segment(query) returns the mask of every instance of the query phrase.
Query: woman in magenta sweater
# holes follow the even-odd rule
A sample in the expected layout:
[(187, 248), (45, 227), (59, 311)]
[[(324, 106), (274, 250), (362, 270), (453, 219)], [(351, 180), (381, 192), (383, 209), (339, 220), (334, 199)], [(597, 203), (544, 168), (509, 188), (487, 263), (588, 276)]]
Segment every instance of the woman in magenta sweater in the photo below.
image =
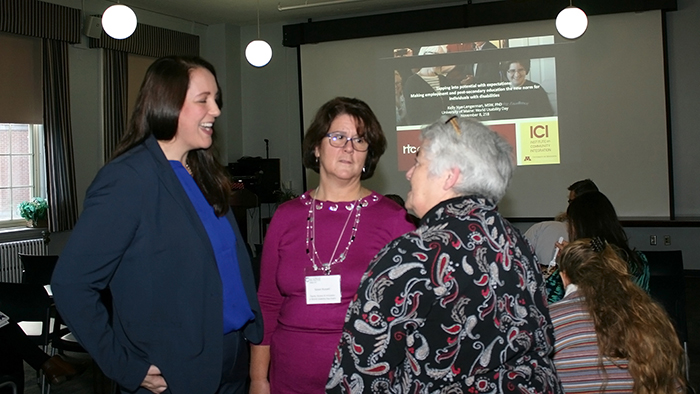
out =
[(262, 344), (252, 348), (251, 375), (251, 393), (302, 393), (306, 394), (323, 393), (335, 350), (338, 344), (348, 305), (355, 294), (361, 278), (373, 256), (391, 240), (414, 229), (404, 209), (391, 200), (363, 187), (361, 181), (372, 176), (380, 157), (385, 151), (386, 141), (378, 121), (369, 107), (361, 100), (338, 97), (321, 106), (303, 141), (303, 164), (320, 174), (319, 186), (280, 206), (275, 213), (265, 239), (262, 256), (260, 288), (258, 294), (264, 317), (265, 334)]

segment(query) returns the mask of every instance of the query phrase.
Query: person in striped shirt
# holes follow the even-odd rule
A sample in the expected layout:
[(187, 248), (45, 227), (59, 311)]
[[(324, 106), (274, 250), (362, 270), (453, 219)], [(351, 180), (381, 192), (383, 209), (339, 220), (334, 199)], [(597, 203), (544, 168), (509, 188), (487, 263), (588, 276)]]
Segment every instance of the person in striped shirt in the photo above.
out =
[(559, 256), (559, 265), (566, 292), (562, 300), (549, 306), (554, 329), (555, 339), (554, 360), (560, 380), (566, 393), (673, 393), (685, 388), (683, 352), (672, 324), (664, 309), (633, 281), (625, 262), (610, 244), (598, 237), (579, 239), (567, 245)]

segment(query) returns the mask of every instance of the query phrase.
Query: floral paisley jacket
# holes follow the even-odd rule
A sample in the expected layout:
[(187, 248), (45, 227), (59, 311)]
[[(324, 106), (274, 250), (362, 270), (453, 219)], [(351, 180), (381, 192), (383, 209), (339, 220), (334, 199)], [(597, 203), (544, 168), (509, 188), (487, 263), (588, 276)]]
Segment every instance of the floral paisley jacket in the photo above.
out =
[(529, 245), (518, 231), (502, 218), (491, 201), (476, 197), (460, 197), (441, 202), (425, 215), (419, 228), (393, 241), (381, 250), (370, 265), (348, 310), (343, 331), (326, 387), (327, 393), (563, 393), (552, 359), (554, 338), (542, 277)]

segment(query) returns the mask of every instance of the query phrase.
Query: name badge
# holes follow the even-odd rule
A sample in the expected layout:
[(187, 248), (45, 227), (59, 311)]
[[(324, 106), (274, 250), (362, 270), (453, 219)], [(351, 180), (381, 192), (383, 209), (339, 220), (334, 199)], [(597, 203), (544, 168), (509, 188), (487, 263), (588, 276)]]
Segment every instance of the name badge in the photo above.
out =
[(330, 275), (323, 275), (305, 276), (306, 295), (306, 301), (307, 305), (324, 304), (337, 304), (341, 302), (341, 289), (340, 280), (341, 276), (338, 274), (334, 274)]

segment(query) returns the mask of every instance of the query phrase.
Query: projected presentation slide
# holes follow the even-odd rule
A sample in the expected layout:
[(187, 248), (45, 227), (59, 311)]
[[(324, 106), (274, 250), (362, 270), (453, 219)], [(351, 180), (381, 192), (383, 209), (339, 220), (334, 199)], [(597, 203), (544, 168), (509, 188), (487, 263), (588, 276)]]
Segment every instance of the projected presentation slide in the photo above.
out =
[[(544, 36), (463, 43), (434, 45), (415, 48), (396, 48), (393, 52), (395, 58), (414, 56), (430, 56), (429, 63), (438, 65), (416, 68), (394, 70), (394, 76), (398, 164), (399, 170), (406, 171), (413, 165), (415, 155), (420, 142), (418, 138), (420, 128), (443, 115), (456, 115), (477, 119), (505, 138), (513, 146), (518, 165), (543, 165), (560, 163), (558, 120), (556, 113), (556, 61), (554, 57), (534, 58), (508, 56), (507, 48), (548, 45), (554, 44), (554, 36)], [(440, 59), (445, 55), (476, 51), (501, 51), (495, 60), (464, 62), (453, 64)]]
[[(336, 96), (356, 97), (368, 103), (380, 121), (388, 144), (373, 176), (362, 184), (380, 193), (405, 195), (411, 189), (405, 175), (415, 161), (421, 128), (434, 122), (444, 115), (457, 115), (477, 119), (504, 137), (513, 147), (517, 167), (506, 195), (499, 203), (499, 212), (511, 218), (545, 218), (567, 209), (567, 186), (580, 179), (591, 178), (611, 200), (622, 217), (667, 217), (669, 213), (669, 167), (662, 13), (654, 12), (591, 15), (586, 33), (574, 41), (559, 36), (552, 20), (411, 33), (303, 45), (300, 52), (301, 96), (305, 131), (321, 104)], [(316, 185), (317, 173), (306, 171), (308, 187)]]

